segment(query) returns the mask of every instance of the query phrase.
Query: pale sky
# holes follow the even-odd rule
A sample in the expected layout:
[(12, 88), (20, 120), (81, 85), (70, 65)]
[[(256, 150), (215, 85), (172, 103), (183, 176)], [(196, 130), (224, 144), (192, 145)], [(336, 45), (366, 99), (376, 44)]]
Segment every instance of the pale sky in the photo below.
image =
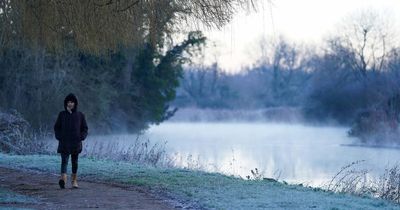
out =
[(323, 39), (335, 32), (335, 27), (345, 18), (353, 13), (359, 12), (363, 10), (376, 10), (393, 18), (393, 22), (399, 25), (400, 21), (400, 0), (272, 0), (272, 6), (268, 0), (259, 0), (261, 5), (257, 12), (251, 12), (249, 15), (244, 12), (236, 15), (232, 22), (224, 27), (220, 30), (205, 31), (204, 33), (208, 38), (210, 44), (215, 42), (216, 48), (210, 47), (205, 50), (207, 63), (211, 63), (217, 61), (220, 67), (227, 71), (234, 72), (240, 71), (241, 67), (253, 64), (258, 58), (260, 54), (260, 49), (257, 44), (262, 37), (277, 38), (282, 34), (291, 41), (315, 44), (321, 43)]

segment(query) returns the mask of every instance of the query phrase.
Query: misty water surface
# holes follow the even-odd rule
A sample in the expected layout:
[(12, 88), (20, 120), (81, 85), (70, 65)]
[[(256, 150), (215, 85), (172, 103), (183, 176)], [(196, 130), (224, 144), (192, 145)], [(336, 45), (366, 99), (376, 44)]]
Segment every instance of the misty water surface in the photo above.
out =
[[(158, 126), (153, 126), (143, 135), (153, 142), (162, 142), (167, 141), (166, 148), (167, 153), (173, 157), (175, 162), (178, 166), (196, 168), (200, 167), (201, 170), (214, 171), (245, 177), (251, 174), (250, 170), (257, 168), (266, 177), (278, 178), (291, 183), (302, 183), (315, 186), (319, 186), (327, 182), (344, 166), (354, 161), (365, 160), (358, 168), (371, 169), (370, 176), (375, 177), (384, 172), (385, 167), (395, 164), (399, 160), (400, 150), (391, 148), (380, 148), (345, 146), (343, 145), (353, 143), (354, 139), (347, 137), (347, 128), (339, 127), (322, 127), (269, 123), (172, 123), (164, 123)], [(136, 136), (120, 135), (118, 136), (109, 136), (105, 139), (97, 137), (90, 137), (88, 142), (103, 141), (111, 142), (116, 141), (121, 147), (127, 147)]]

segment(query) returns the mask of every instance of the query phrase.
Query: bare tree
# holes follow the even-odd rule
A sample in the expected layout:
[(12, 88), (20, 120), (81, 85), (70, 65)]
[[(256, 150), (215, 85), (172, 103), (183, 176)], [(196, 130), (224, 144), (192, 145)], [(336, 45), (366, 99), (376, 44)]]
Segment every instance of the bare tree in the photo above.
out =
[(65, 47), (66, 42), (73, 42), (80, 48), (89, 52), (101, 52), (121, 46), (137, 46), (143, 43), (143, 37), (154, 47), (158, 44), (162, 44), (162, 40), (165, 35), (172, 32), (172, 28), (177, 22), (186, 21), (199, 21), (210, 27), (220, 27), (230, 21), (234, 12), (241, 8), (248, 8), (254, 0), (92, 0), (80, 1), (46, 0), (29, 1), (25, 0), (1, 0), (0, 5), (0, 20), (2, 24), (0, 33), (0, 43), (4, 46), (10, 45), (17, 38), (34, 47), (44, 47), (48, 49), (55, 50)]
[(272, 71), (272, 80), (270, 84), (271, 86), (272, 93), (276, 99), (282, 97), (282, 93), (291, 85), (293, 74), (296, 70), (303, 68), (303, 64), (305, 60), (303, 57), (307, 54), (302, 52), (301, 53), (301, 49), (293, 43), (289, 43), (284, 37), (280, 37), (276, 41), (264, 39), (260, 40), (260, 45), (262, 53), (262, 57), (259, 61), (260, 65), (262, 65), (270, 67)]
[(365, 10), (358, 13), (353, 14), (347, 17), (339, 27), (337, 31), (341, 32), (335, 39), (340, 40), (340, 44), (354, 54), (356, 58), (354, 65), (354, 70), (360, 73), (365, 78), (367, 70), (378, 71), (382, 71), (386, 64), (388, 53), (396, 44), (395, 41), (395, 32), (389, 19), (386, 14), (384, 15), (378, 12), (369, 10)]

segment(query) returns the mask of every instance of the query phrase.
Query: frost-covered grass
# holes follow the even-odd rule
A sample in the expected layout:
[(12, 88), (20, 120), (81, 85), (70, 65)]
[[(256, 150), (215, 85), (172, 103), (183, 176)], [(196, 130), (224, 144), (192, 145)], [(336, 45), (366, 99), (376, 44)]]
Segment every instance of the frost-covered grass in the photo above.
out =
[(361, 196), (367, 196), (379, 198), (391, 201), (396, 203), (400, 205), (400, 165), (397, 164), (386, 169), (384, 174), (380, 175), (378, 178), (368, 177), (369, 173), (368, 169), (356, 167), (361, 163), (366, 161), (361, 159), (360, 161), (356, 161), (343, 167), (332, 179), (326, 186), (323, 186), (323, 190), (324, 189), (335, 192), (351, 194)]
[[(18, 203), (36, 203), (37, 201), (37, 200), (31, 197), (26, 196), (21, 194), (16, 193), (4, 188), (0, 188), (0, 206), (1, 204)], [(1, 207), (2, 209), (4, 208), (2, 207)]]
[[(126, 183), (147, 187), (156, 192), (164, 192), (176, 199), (188, 202), (204, 208), (213, 209), (322, 209), (326, 210), (335, 209), (400, 209), (400, 206), (383, 200), (379, 200), (365, 197), (358, 197), (346, 194), (341, 194), (315, 189), (292, 185), (288, 185), (277, 182), (265, 180), (245, 180), (220, 174), (179, 169), (163, 168), (159, 168), (137, 165), (124, 162), (118, 162), (107, 160), (98, 160), (86, 158), (81, 158), (79, 162), (79, 169), (78, 173), (82, 176), (96, 178), (105, 181), (110, 181)], [(60, 158), (57, 156), (45, 155), (32, 155), (24, 156), (0, 154), (0, 165), (9, 167), (33, 169), (55, 173), (59, 173), (59, 166)]]
[[(131, 143), (129, 146), (123, 146), (119, 145), (120, 142), (95, 141), (94, 144), (89, 147), (85, 147), (81, 155), (81, 156), (89, 158), (103, 159), (107, 159), (115, 161), (133, 162), (142, 164), (144, 165), (161, 166), (161, 165), (166, 166), (171, 164), (171, 158), (167, 154), (165, 150), (165, 143), (151, 143), (149, 139), (145, 139), (138, 135), (135, 139), (129, 139), (133, 137), (122, 137), (123, 138), (128, 138)], [(99, 139), (106, 138), (110, 137), (95, 137), (93, 138)], [(122, 138), (118, 135), (117, 139)]]

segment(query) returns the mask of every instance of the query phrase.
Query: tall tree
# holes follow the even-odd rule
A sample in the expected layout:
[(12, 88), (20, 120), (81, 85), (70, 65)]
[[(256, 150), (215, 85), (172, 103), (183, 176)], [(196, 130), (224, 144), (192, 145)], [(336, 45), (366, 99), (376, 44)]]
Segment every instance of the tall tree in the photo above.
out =
[(376, 71), (382, 71), (387, 63), (388, 55), (391, 49), (396, 46), (395, 39), (396, 35), (391, 21), (387, 14), (382, 14), (378, 12), (369, 10), (365, 10), (349, 15), (339, 26), (338, 31), (341, 32), (331, 39), (354, 55), (353, 70), (358, 73), (364, 78), (367, 74), (367, 70)]
[(220, 27), (230, 21), (235, 11), (240, 8), (249, 7), (253, 0), (97, 0), (75, 1), (51, 0), (2, 0), (0, 4), (1, 42), (3, 46), (12, 46), (17, 40), (35, 47), (42, 47), (53, 50), (63, 49), (68, 42), (72, 42), (81, 49), (93, 53), (104, 52), (123, 46), (135, 47), (143, 44), (143, 36), (145, 41), (150, 43), (153, 48), (163, 44), (163, 38), (166, 33), (170, 33), (177, 24), (183, 21), (189, 22), (200, 21), (208, 27)]

